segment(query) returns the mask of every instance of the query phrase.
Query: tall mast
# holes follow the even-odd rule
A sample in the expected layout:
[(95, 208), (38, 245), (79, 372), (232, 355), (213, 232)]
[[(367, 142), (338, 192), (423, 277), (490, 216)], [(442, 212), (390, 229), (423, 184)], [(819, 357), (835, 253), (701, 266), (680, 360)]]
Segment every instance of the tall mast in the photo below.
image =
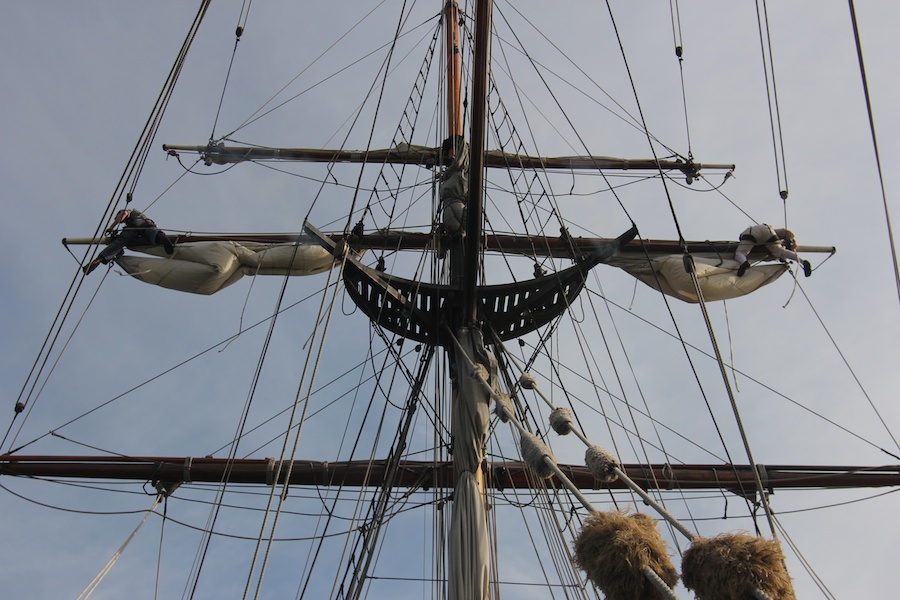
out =
[(447, 91), (448, 133), (451, 137), (463, 137), (463, 124), (461, 100), (461, 58), (459, 40), (459, 12), (457, 2), (453, 0), (449, 0), (445, 6), (445, 33), (447, 76), (446, 87)]
[[(455, 338), (446, 346), (453, 368), (451, 423), (454, 472), (453, 510), (448, 541), (448, 597), (452, 600), (487, 600), (489, 595), (490, 563), (483, 466), (486, 440), (490, 419), (490, 396), (474, 382), (470, 365), (485, 369), (491, 379), (496, 382), (496, 362), (485, 350), (478, 320), (477, 274), (481, 251), (481, 236), (484, 139), (484, 125), (486, 118), (487, 74), (489, 58), (491, 1), (478, 0), (476, 8), (471, 131), (471, 168), (465, 173), (468, 157), (461, 139), (462, 127), (461, 123), (458, 15), (455, 1), (449, 0), (445, 11), (448, 45), (448, 125), (454, 162), (446, 175), (458, 178), (457, 185), (463, 192), (455, 201), (455, 207), (465, 209), (454, 214), (444, 212), (444, 228), (451, 233), (449, 258), (451, 285), (462, 287), (462, 306), (453, 307), (449, 322)], [(448, 216), (452, 217), (452, 227), (448, 227)], [(468, 194), (464, 193), (467, 176)]]
[(464, 290), (464, 310), (469, 324), (477, 322), (476, 287), (481, 251), (481, 244), (483, 201), (483, 187), (487, 85), (490, 56), (490, 43), (492, 8), (492, 0), (478, 0), (476, 8), (474, 62), (472, 99), (471, 154), (469, 181), (469, 202), (467, 208)]

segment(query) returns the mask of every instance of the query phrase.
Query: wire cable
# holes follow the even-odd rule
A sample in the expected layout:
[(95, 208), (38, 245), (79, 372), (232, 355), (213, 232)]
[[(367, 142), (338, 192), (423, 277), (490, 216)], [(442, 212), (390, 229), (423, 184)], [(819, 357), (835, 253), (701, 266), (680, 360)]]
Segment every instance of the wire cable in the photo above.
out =
[(898, 259), (888, 206), (887, 194), (884, 182), (883, 173), (876, 133), (874, 118), (864, 61), (858, 24), (853, 0), (849, 0), (849, 8), (856, 47), (866, 106), (879, 180), (887, 230), (890, 245), (898, 296), (900, 302), (900, 266)]

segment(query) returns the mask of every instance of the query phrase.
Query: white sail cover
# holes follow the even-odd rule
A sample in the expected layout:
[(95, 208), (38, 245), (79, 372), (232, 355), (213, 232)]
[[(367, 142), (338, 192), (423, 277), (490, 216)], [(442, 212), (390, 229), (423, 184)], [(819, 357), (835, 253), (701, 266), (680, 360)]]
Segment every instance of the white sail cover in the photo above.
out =
[(489, 591), (489, 548), (484, 491), (479, 487), (475, 473), (481, 468), (490, 420), (490, 396), (477, 379), (471, 376), (471, 361), (475, 362), (491, 385), (496, 389), (497, 375), (497, 360), (484, 348), (481, 332), (476, 329), (461, 329), (458, 333), (459, 346), (456, 351), (456, 396), (453, 400), (452, 415), (453, 449), (453, 461), (456, 478), (453, 501), (453, 509), (448, 546), (448, 599), (453, 600), (487, 600)]
[[(777, 279), (789, 268), (783, 263), (757, 264), (746, 271), (743, 277), (737, 277), (738, 262), (718, 257), (703, 257), (694, 255), (694, 262), (697, 278), (705, 301), (727, 300), (748, 294)], [(699, 302), (691, 276), (685, 269), (683, 255), (665, 255), (646, 260), (633, 260), (617, 258), (607, 263), (618, 266), (649, 286), (677, 299), (691, 303)]]
[(144, 282), (167, 288), (190, 293), (210, 295), (230, 285), (245, 275), (311, 275), (329, 270), (335, 263), (332, 255), (322, 247), (310, 244), (298, 245), (291, 243), (239, 243), (228, 241), (207, 241), (178, 244), (173, 255), (169, 257), (159, 247), (147, 248), (146, 253), (154, 256), (121, 255), (115, 262), (131, 276)]

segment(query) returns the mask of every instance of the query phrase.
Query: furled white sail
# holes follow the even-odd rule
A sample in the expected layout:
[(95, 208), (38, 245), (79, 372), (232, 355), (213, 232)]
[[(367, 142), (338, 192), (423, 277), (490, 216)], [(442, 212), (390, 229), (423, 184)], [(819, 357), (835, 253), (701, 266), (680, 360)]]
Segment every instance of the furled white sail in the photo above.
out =
[(206, 241), (178, 244), (173, 255), (169, 258), (161, 248), (146, 248), (146, 253), (153, 256), (123, 255), (116, 259), (116, 263), (131, 276), (144, 282), (175, 290), (198, 294), (210, 295), (230, 285), (245, 275), (310, 275), (326, 271), (334, 265), (334, 258), (329, 252), (317, 245), (285, 243), (268, 244), (258, 243), (240, 243), (228, 241)]
[[(746, 295), (774, 281), (789, 268), (783, 263), (758, 264), (747, 270), (743, 277), (737, 277), (738, 262), (718, 257), (711, 258), (694, 256), (696, 274), (705, 301), (726, 300)], [(690, 274), (685, 270), (683, 255), (665, 255), (646, 260), (630, 260), (618, 258), (609, 263), (619, 267), (649, 286), (677, 299), (696, 304), (699, 300)]]
[(456, 349), (457, 383), (452, 412), (452, 429), (454, 436), (453, 462), (456, 478), (454, 489), (453, 510), (448, 546), (448, 599), (453, 600), (480, 600), (489, 598), (489, 544), (484, 489), (478, 482), (490, 421), (490, 396), (471, 373), (472, 365), (482, 370), (487, 380), (495, 387), (497, 379), (497, 360), (484, 348), (481, 332), (475, 329), (462, 329), (457, 332), (459, 344)]

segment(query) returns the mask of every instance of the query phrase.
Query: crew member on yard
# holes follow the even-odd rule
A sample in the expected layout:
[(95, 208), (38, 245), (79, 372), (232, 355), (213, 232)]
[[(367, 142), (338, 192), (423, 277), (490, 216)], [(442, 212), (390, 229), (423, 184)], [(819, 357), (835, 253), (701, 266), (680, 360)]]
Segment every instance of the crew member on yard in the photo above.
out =
[[(127, 247), (145, 245), (162, 245), (168, 255), (174, 254), (174, 246), (164, 232), (158, 229), (154, 221), (136, 209), (127, 208), (118, 211), (112, 222), (105, 231), (105, 235), (114, 235), (109, 244), (88, 264), (83, 267), (84, 275), (89, 274), (101, 264), (106, 264), (113, 260)], [(120, 223), (125, 223), (122, 229), (116, 236), (114, 233), (116, 228)]]
[(805, 276), (809, 277), (812, 272), (811, 264), (806, 260), (801, 260), (795, 250), (797, 246), (795, 235), (792, 231), (782, 228), (776, 229), (767, 224), (759, 224), (746, 228), (739, 237), (739, 244), (735, 252), (734, 258), (740, 265), (737, 274), (741, 278), (751, 266), (747, 256), (754, 246), (764, 245), (773, 257), (779, 260), (792, 260), (801, 265)]

